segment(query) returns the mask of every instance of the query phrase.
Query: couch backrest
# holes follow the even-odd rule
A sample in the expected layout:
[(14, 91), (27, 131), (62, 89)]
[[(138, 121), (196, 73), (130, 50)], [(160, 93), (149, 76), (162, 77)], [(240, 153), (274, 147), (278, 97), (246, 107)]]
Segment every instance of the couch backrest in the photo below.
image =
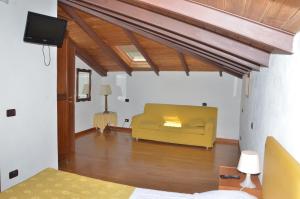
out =
[(150, 114), (154, 117), (155, 117), (167, 120), (177, 120), (177, 119), (184, 123), (192, 119), (196, 119), (200, 118), (205, 121), (205, 120), (210, 119), (217, 119), (217, 108), (215, 107), (192, 106), (187, 105), (183, 105), (161, 104), (157, 104), (149, 103), (145, 105), (144, 109), (144, 113), (148, 115)]

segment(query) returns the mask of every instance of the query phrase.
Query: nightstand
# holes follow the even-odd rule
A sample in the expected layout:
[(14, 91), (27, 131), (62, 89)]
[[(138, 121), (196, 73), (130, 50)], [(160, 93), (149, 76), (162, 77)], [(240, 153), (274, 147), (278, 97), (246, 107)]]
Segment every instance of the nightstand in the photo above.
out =
[(110, 112), (106, 113), (96, 113), (94, 116), (94, 120), (93, 122), (94, 126), (97, 130), (100, 129), (100, 132), (103, 132), (104, 128), (111, 125), (116, 126), (117, 124), (117, 113), (113, 112)]
[[(235, 168), (234, 167), (230, 167), (220, 166), (219, 169), (219, 182), (218, 189), (221, 190), (239, 190), (243, 187), (240, 186), (240, 183), (244, 180), (245, 176), (246, 175), (240, 172)], [(260, 199), (262, 198), (262, 189), (261, 184), (257, 175), (252, 175), (251, 178), (252, 182), (256, 185), (256, 188), (255, 189), (251, 189), (247, 188), (243, 189), (243, 191), (255, 196)], [(220, 175), (236, 175), (240, 176), (240, 179), (222, 179), (221, 180)]]

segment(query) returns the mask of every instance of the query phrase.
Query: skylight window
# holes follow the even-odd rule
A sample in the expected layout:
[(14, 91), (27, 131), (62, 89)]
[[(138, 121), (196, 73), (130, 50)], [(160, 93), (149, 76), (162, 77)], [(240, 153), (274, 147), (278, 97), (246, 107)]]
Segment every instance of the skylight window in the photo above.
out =
[(142, 54), (136, 47), (135, 45), (121, 45), (115, 47), (116, 51), (124, 61), (128, 63), (132, 68), (150, 68), (150, 67), (144, 56)]
[(120, 48), (120, 49), (127, 54), (127, 56), (133, 61), (140, 62), (144, 62), (147, 60), (144, 57), (138, 50), (134, 45), (123, 45), (118, 47)]

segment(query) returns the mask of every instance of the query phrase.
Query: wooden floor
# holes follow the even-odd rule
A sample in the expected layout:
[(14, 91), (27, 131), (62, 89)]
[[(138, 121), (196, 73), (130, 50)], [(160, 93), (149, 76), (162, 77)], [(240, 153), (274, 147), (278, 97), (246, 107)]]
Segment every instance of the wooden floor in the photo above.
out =
[(138, 187), (178, 192), (190, 193), (207, 191), (208, 190), (217, 189), (218, 180), (217, 175), (219, 165), (236, 166), (239, 154), (239, 150), (237, 145), (225, 144), (219, 144), (218, 142), (212, 150), (206, 150), (205, 148), (176, 145), (147, 141), (134, 141), (129, 133), (111, 131), (103, 134), (95, 132), (76, 138), (76, 152), (59, 165), (61, 170), (73, 172), (78, 174), (108, 181), (120, 183)]

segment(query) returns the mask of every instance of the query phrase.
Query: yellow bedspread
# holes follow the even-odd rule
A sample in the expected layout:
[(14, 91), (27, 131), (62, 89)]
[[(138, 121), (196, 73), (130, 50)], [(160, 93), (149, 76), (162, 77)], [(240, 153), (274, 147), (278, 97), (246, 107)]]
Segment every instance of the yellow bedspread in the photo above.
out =
[(103, 181), (73, 174), (52, 169), (46, 169), (29, 179), (1, 193), (0, 194), (0, 199), (128, 199), (132, 193), (134, 189), (134, 187)]

